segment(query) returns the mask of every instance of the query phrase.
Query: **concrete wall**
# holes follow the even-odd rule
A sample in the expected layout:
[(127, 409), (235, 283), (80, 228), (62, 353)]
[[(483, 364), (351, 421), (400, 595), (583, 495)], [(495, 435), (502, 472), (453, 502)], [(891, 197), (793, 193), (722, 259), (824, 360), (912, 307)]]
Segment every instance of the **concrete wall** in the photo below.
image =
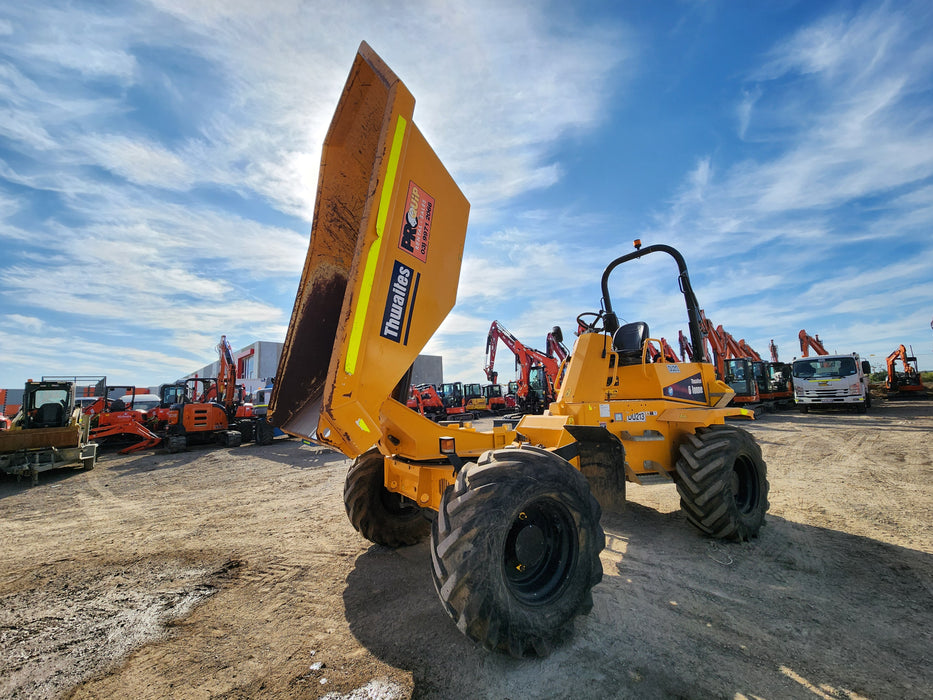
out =
[(411, 383), (415, 385), (422, 384), (432, 384), (439, 385), (443, 383), (443, 360), (442, 356), (419, 355), (416, 359), (413, 369)]
[(6, 389), (0, 390), (0, 412), (10, 418), (15, 414), (22, 402), (24, 390), (22, 387), (17, 389)]
[[(275, 375), (283, 347), (282, 343), (266, 341), (257, 341), (233, 352), (233, 358), (238, 366), (238, 379), (254, 381), (245, 382), (249, 385), (260, 385), (265, 386)], [(182, 380), (193, 377), (216, 377), (219, 369), (219, 361), (215, 361), (179, 378)]]

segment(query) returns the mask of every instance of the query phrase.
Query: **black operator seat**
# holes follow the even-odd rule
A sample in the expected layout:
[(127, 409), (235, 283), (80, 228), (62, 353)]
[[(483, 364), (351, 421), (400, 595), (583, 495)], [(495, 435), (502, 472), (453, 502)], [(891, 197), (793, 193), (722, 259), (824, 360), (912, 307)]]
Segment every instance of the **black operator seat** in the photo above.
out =
[(45, 403), (38, 408), (33, 424), (33, 426), (38, 428), (63, 427), (64, 407), (59, 403)]
[(619, 365), (625, 365), (637, 364), (641, 362), (644, 344), (649, 337), (649, 329), (646, 322), (635, 322), (626, 324), (617, 329), (613, 336), (613, 350), (619, 354)]

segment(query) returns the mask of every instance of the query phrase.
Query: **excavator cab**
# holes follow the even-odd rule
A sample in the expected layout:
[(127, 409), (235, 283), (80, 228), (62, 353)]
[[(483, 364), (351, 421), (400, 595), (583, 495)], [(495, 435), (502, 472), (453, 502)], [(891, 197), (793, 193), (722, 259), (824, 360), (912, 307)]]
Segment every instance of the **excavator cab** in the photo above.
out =
[(725, 376), (724, 380), (735, 393), (733, 403), (754, 402), (759, 401), (759, 389), (752, 361), (746, 358), (724, 359)]
[(185, 403), (188, 399), (186, 385), (183, 383), (163, 384), (160, 389), (160, 407), (166, 409), (170, 408), (175, 405)]

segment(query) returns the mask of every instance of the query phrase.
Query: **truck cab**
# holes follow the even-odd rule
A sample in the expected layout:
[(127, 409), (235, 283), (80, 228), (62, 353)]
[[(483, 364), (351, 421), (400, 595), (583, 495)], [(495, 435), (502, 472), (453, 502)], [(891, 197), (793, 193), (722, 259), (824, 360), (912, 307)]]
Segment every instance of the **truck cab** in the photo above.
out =
[(800, 412), (806, 413), (812, 408), (850, 407), (864, 414), (871, 405), (869, 388), (870, 362), (861, 361), (857, 353), (835, 355), (822, 355), (794, 360), (792, 367), (794, 398)]

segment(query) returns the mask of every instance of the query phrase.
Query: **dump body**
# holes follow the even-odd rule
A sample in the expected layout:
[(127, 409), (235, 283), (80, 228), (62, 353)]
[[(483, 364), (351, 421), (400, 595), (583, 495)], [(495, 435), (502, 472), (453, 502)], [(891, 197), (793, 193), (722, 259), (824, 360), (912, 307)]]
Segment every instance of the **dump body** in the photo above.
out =
[(277, 375), (270, 407), (273, 423), (292, 435), (315, 438), (355, 458), (380, 440), (381, 408), (454, 304), (469, 209), (467, 201), (412, 121), (414, 97), (365, 42), (360, 48), (324, 143), (311, 240)]

